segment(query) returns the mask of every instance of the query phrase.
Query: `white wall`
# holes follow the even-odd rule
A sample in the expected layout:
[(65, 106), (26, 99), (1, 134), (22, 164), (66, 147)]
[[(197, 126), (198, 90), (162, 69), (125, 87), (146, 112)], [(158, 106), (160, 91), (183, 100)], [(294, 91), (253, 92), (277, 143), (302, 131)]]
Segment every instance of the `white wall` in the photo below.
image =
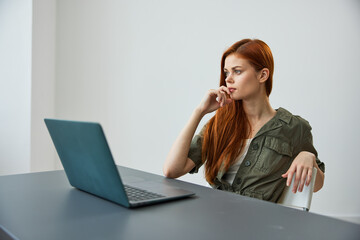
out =
[(51, 170), (56, 168), (55, 161), (55, 151), (48, 132), (44, 123), (43, 119), (54, 117), (55, 97), (54, 98), (55, 88), (55, 67), (56, 19), (56, 0), (33, 0), (32, 48), (32, 52), (31, 99), (31, 172), (38, 171)]
[(30, 171), (36, 171), (51, 170), (55, 168), (55, 152), (42, 118), (54, 116), (55, 50), (56, 8), (56, 0), (0, 0), (0, 7), (0, 104), (1, 121), (0, 130), (0, 174), (26, 173)]
[(25, 0), (1, 0), (0, 3), (0, 175), (27, 172), (30, 170), (30, 118), (31, 86), (31, 44), (32, 6), (31, 1)]
[[(360, 190), (356, 185), (360, 180), (357, 146), (360, 130), (357, 123), (360, 117), (358, 90), (360, 86), (358, 70), (360, 63), (360, 7), (357, 1), (204, 1), (87, 1), (69, 1), (58, 1), (57, 16), (57, 52), (56, 115), (63, 118), (99, 121), (103, 123), (114, 155), (118, 164), (161, 174), (164, 160), (174, 140), (207, 90), (218, 85), (221, 53), (234, 42), (246, 37), (262, 39), (272, 48), (275, 61), (274, 87), (270, 99), (274, 108), (281, 106), (307, 119), (313, 127), (314, 143), (319, 153), (319, 158), (326, 163), (326, 176), (324, 189), (314, 195), (312, 208), (314, 212), (336, 216), (360, 216)], [(181, 179), (207, 185), (202, 174), (186, 176)], [(211, 116), (207, 116), (201, 125)]]
[[(313, 127), (314, 143), (319, 153), (319, 158), (326, 163), (325, 187), (313, 197), (312, 212), (335, 216), (351, 216), (360, 217), (360, 190), (356, 185), (360, 180), (357, 170), (360, 166), (357, 154), (357, 137), (360, 132), (357, 124), (360, 117), (358, 89), (360, 85), (357, 69), (360, 64), (360, 4), (356, 0), (334, 1), (221, 1), (210, 0), (194, 1), (168, 1), (62, 0), (57, 2), (56, 11), (55, 92), (47, 105), (39, 106), (41, 91), (31, 91), (38, 96), (33, 98), (32, 105), (36, 114), (31, 116), (33, 121), (40, 121), (42, 116), (52, 113), (59, 118), (94, 121), (102, 122), (117, 163), (122, 165), (160, 174), (164, 160), (174, 140), (207, 90), (218, 86), (221, 54), (233, 43), (243, 38), (258, 38), (264, 40), (272, 49), (275, 61), (274, 86), (270, 99), (274, 108), (283, 107), (307, 119)], [(53, 146), (40, 145), (51, 139), (39, 132), (39, 144), (32, 138), (33, 169), (52, 168), (46, 162)], [(40, 68), (35, 68), (40, 81), (33, 86), (44, 86), (48, 89), (52, 88), (51, 84), (43, 81), (47, 78), (52, 78), (52, 72), (42, 72)], [(41, 58), (41, 45), (33, 44), (33, 61), (40, 63), (52, 57)], [(184, 176), (180, 179), (207, 185), (201, 174)], [(45, 44), (45, 49), (52, 51), (52, 37), (43, 36), (35, 39)], [(44, 127), (32, 123), (32, 134)], [(1, 150), (1, 155), (10, 160), (11, 152)], [(1, 137), (1, 148), (5, 147), (8, 139)], [(44, 33), (52, 34), (51, 28), (45, 27)], [(200, 124), (201, 126), (212, 116), (206, 116)], [(1, 100), (1, 108), (10, 107)], [(56, 109), (51, 111), (52, 98)], [(42, 156), (40, 146), (47, 150)], [(47, 7), (53, 11), (51, 3)], [(46, 69), (52, 68), (50, 62)], [(0, 57), (2, 62), (8, 59)]]

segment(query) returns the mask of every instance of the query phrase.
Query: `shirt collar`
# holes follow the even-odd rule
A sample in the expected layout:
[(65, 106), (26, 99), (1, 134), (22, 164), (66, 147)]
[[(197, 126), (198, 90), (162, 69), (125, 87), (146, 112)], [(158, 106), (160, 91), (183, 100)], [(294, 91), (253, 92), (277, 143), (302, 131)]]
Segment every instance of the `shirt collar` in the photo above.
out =
[(275, 117), (283, 121), (288, 124), (289, 124), (291, 119), (292, 115), (289, 111), (281, 107), (280, 106), (277, 110), (276, 108), (277, 113)]

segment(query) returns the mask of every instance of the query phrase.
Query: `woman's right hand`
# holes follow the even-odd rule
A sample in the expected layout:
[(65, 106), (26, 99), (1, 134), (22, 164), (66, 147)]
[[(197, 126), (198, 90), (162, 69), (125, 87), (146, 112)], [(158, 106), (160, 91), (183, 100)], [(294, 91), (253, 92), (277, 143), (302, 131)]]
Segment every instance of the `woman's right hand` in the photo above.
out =
[(225, 106), (233, 101), (232, 99), (227, 97), (226, 93), (230, 95), (230, 92), (228, 88), (224, 86), (222, 86), (217, 89), (210, 89), (205, 95), (200, 104), (198, 108), (203, 115), (210, 113), (216, 110), (221, 107)]

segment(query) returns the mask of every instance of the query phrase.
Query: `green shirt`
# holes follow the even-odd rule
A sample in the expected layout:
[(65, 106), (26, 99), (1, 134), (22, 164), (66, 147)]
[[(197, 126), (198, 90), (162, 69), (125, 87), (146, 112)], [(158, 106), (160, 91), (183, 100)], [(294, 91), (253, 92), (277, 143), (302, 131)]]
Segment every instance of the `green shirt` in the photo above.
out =
[[(315, 154), (317, 163), (320, 169), (325, 172), (325, 164), (319, 160), (317, 152), (313, 145), (311, 130), (312, 129), (308, 121), (296, 115), (293, 115), (285, 109), (280, 107), (277, 111), (276, 115), (270, 120), (259, 130), (250, 143), (248, 151), (236, 174), (232, 185), (221, 179), (225, 173), (223, 164), (219, 170), (213, 184), (211, 186), (216, 189), (234, 192), (243, 195), (273, 202), (277, 202), (286, 185), (286, 179), (281, 177), (282, 174), (286, 173), (295, 157), (302, 151), (307, 151)], [(199, 134), (195, 135), (192, 140), (188, 156), (196, 165), (189, 173), (197, 173), (199, 169), (203, 164), (201, 157), (201, 153), (203, 133), (206, 123)]]

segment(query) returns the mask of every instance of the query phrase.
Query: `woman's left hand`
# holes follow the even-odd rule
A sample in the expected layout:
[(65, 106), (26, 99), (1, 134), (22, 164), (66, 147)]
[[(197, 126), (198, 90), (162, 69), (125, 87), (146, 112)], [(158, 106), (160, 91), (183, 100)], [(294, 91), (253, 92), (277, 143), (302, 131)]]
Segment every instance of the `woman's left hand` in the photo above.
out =
[(282, 175), (283, 178), (287, 178), (286, 186), (290, 186), (294, 173), (295, 175), (294, 183), (293, 188), (292, 190), (295, 194), (297, 191), (302, 192), (305, 183), (307, 187), (310, 183), (312, 175), (313, 167), (315, 166), (316, 162), (316, 157), (313, 153), (305, 151), (301, 151), (296, 157), (293, 161), (290, 167), (286, 173)]

